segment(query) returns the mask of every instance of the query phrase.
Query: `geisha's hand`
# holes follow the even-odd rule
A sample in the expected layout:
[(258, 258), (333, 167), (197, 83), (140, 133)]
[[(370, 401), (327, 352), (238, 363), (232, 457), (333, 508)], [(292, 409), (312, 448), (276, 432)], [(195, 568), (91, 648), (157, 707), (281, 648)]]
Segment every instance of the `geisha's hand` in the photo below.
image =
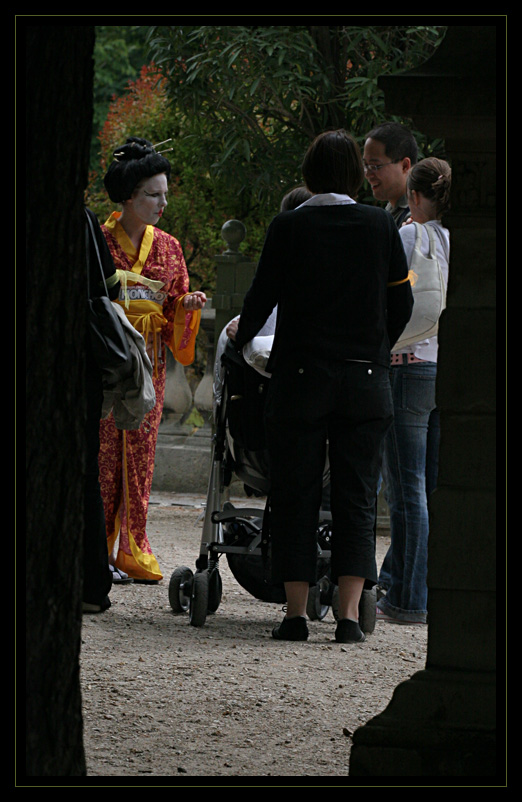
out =
[(200, 291), (196, 291), (187, 295), (183, 299), (183, 306), (185, 310), (190, 311), (202, 309), (205, 304), (207, 299), (205, 293)]

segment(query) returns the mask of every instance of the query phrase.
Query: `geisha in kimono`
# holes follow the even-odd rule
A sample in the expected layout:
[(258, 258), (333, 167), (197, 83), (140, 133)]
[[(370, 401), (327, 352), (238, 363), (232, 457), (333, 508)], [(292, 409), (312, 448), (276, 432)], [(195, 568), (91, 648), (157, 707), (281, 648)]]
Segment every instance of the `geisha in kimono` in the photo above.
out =
[(193, 361), (202, 308), (206, 301), (205, 293), (189, 291), (189, 279), (181, 247), (174, 237), (155, 227), (166, 205), (170, 164), (149, 141), (132, 137), (117, 151), (103, 181), (111, 200), (122, 205), (122, 212), (113, 212), (102, 228), (121, 283), (120, 303), (133, 326), (143, 335), (153, 367), (153, 381), (156, 394), (156, 404), (136, 430), (117, 430), (112, 414), (100, 422), (100, 448), (99, 457), (100, 481), (105, 514), (109, 555), (114, 581), (131, 578), (135, 581), (154, 583), (163, 578), (146, 533), (146, 523), (153, 473), (157, 436), (163, 408), (166, 374), (166, 347), (170, 348), (176, 360), (185, 366)]

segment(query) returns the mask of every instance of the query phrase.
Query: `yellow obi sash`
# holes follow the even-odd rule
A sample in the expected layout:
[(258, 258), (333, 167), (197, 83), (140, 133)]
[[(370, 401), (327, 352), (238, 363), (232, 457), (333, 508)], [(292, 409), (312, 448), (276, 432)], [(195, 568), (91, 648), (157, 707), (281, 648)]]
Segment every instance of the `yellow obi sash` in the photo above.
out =
[[(153, 301), (144, 299), (134, 300), (124, 299), (116, 302), (124, 308), (127, 317), (132, 326), (141, 333), (147, 346), (152, 340), (154, 360), (154, 375), (157, 376), (158, 355), (160, 348), (160, 339), (161, 332), (167, 321), (163, 313), (161, 305)], [(168, 345), (175, 359), (185, 366), (189, 365), (194, 361), (196, 336), (199, 330), (201, 318), (201, 309), (188, 312), (183, 307), (184, 294), (176, 300), (176, 305), (172, 338)], [(187, 316), (191, 317), (187, 324)]]
[[(139, 283), (157, 292), (164, 286), (163, 282), (145, 278), (141, 274), (154, 240), (154, 226), (147, 225), (138, 253), (119, 222), (121, 212), (113, 212), (104, 224), (110, 230), (133, 263), (131, 271), (117, 269), (116, 274), (122, 285), (124, 297), (124, 301), (118, 301), (123, 307), (130, 322), (143, 336), (147, 344), (149, 335), (153, 337), (154, 372), (157, 376), (157, 360), (160, 332), (167, 321), (162, 312), (162, 305), (151, 300), (145, 299), (130, 300), (127, 290), (127, 281)], [(195, 355), (195, 343), (201, 320), (201, 309), (189, 312), (183, 308), (183, 299), (186, 293), (176, 299), (172, 338), (168, 345), (175, 359), (185, 366), (193, 363)]]
[(140, 275), (139, 277), (133, 272), (120, 269), (117, 269), (114, 278), (110, 280), (111, 284), (107, 283), (107, 288), (114, 284), (119, 280), (121, 285), (122, 290), (125, 301), (125, 306), (128, 310), (129, 306), (128, 280), (134, 283), (139, 283), (149, 288), (155, 292), (159, 291), (164, 286), (164, 282), (147, 278)]
[[(159, 337), (163, 328), (167, 321), (163, 313), (161, 305), (153, 301), (145, 299), (129, 300), (128, 296), (123, 300), (117, 302), (124, 308), (127, 318), (134, 328), (141, 333), (147, 345), (152, 337), (154, 360), (154, 375), (157, 376), (157, 361), (159, 346)], [(167, 343), (175, 359), (185, 366), (194, 362), (196, 337), (199, 330), (201, 318), (201, 310), (195, 310), (187, 313), (183, 306), (184, 294), (176, 300), (172, 339)]]
[(147, 347), (152, 341), (154, 360), (154, 375), (157, 376), (157, 372), (159, 345), (159, 336), (163, 327), (167, 322), (162, 311), (162, 306), (150, 300), (140, 299), (141, 300), (123, 301), (116, 301), (124, 308), (127, 318), (132, 325), (143, 337)]

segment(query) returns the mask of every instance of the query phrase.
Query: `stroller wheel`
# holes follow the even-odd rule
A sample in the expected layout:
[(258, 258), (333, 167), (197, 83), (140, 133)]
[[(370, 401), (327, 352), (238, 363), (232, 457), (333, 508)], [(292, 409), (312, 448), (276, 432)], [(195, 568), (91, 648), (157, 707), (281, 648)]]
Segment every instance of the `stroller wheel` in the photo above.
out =
[(218, 568), (214, 568), (209, 570), (208, 585), (208, 612), (213, 613), (217, 610), (220, 604), (222, 596), (222, 581)]
[(186, 566), (182, 566), (175, 569), (171, 576), (168, 593), (170, 605), (174, 613), (179, 614), (187, 612), (190, 606), (190, 598), (193, 574), (192, 570)]
[(374, 631), (376, 622), (376, 604), (377, 600), (376, 591), (376, 586), (370, 589), (366, 589), (362, 591), (361, 599), (359, 605), (359, 622), (361, 630), (367, 634), (370, 634)]
[(194, 574), (192, 586), (192, 591), (190, 600), (189, 621), (192, 626), (203, 626), (205, 622), (208, 610), (209, 588), (209, 574), (207, 570)]
[[(322, 620), (326, 615), (329, 609), (329, 605), (324, 603), (322, 596), (323, 593), (326, 589), (322, 578), (315, 586), (310, 587), (308, 597), (307, 607), (306, 609), (307, 615), (310, 620)], [(326, 582), (329, 581), (325, 578)]]
[[(359, 624), (362, 631), (366, 634), (370, 634), (374, 631), (376, 622), (376, 587), (363, 590), (359, 604)], [(332, 611), (335, 619), (339, 620), (338, 610), (339, 606), (338, 587), (336, 586), (333, 594), (332, 605)]]

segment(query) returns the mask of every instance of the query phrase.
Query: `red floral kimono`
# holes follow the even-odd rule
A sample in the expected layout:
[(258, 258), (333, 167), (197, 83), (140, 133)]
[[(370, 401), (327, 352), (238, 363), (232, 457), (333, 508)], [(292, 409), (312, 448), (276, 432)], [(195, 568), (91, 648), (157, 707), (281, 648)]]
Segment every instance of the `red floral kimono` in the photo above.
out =
[(99, 462), (101, 491), (104, 505), (109, 555), (119, 537), (116, 566), (134, 579), (159, 580), (162, 576), (158, 563), (151, 549), (146, 532), (146, 521), (153, 474), (157, 436), (163, 408), (166, 374), (165, 346), (169, 347), (177, 360), (185, 365), (193, 362), (196, 335), (199, 328), (201, 312), (184, 312), (181, 299), (188, 293), (189, 279), (181, 247), (175, 238), (151, 225), (147, 226), (138, 253), (118, 221), (120, 213), (114, 212), (102, 228), (117, 270), (127, 272), (119, 274), (123, 288), (119, 302), (132, 324), (144, 336), (153, 367), (153, 379), (156, 395), (156, 405), (145, 417), (139, 430), (117, 430), (112, 415), (100, 422), (100, 443)]

